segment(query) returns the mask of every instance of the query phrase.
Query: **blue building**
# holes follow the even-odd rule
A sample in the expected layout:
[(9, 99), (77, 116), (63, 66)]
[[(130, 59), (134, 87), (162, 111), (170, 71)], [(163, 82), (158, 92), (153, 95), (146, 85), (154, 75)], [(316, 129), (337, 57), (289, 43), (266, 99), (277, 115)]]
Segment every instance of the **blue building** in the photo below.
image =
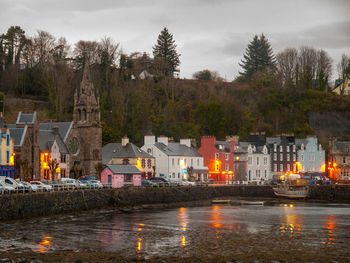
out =
[(297, 151), (299, 166), (299, 172), (312, 173), (325, 173), (325, 152), (322, 147), (318, 142), (318, 139), (315, 137), (309, 137), (305, 139), (296, 139), (296, 143), (298, 147), (298, 153)]

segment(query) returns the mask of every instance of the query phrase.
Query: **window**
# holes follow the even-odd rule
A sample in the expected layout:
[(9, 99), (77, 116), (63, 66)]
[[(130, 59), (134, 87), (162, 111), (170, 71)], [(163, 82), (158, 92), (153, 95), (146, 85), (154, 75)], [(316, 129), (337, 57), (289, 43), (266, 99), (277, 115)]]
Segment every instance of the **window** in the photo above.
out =
[(304, 161), (304, 155), (302, 153), (301, 157), (301, 161)]
[(284, 146), (280, 145), (279, 150), (281, 152), (283, 152), (283, 147)]
[(291, 151), (290, 150), (290, 148), (291, 147), (287, 146), (286, 147), (287, 152)]
[(191, 165), (193, 168), (193, 159), (191, 159)]
[(278, 151), (277, 150), (277, 146), (278, 145), (274, 144), (274, 152)]
[(319, 160), (322, 161), (322, 155), (320, 153)]
[(267, 165), (267, 157), (264, 157), (264, 165)]
[(259, 165), (259, 157), (257, 157), (257, 165)]
[(124, 164), (122, 165), (129, 165), (129, 159), (123, 159), (122, 163)]
[(10, 135), (8, 133), (7, 138), (7, 146), (10, 146)]
[(293, 152), (297, 151), (296, 150), (296, 146), (294, 145), (291, 147), (293, 148)]
[(293, 154), (293, 160), (295, 163), (296, 159), (296, 154)]
[(180, 173), (178, 173), (178, 178), (180, 178)]
[(152, 161), (153, 160), (149, 159), (148, 158), (147, 163), (148, 168), (151, 168), (152, 166)]
[(274, 171), (278, 172), (277, 171), (277, 164), (274, 164)]
[(287, 171), (290, 171), (290, 164), (287, 164)]
[(346, 157), (343, 157), (343, 163), (346, 163)]
[(287, 157), (287, 161), (290, 161), (290, 155), (288, 153)]
[(219, 153), (215, 153), (215, 160), (218, 160), (219, 158)]
[(6, 163), (9, 164), (10, 160), (10, 151), (7, 150), (6, 154), (7, 152), (6, 157)]
[(150, 154), (152, 151), (149, 147), (147, 150), (147, 154), (148, 152)]
[(180, 164), (180, 158), (178, 158), (178, 167)]
[(264, 170), (264, 177), (267, 178), (267, 170)]
[(296, 171), (296, 164), (293, 164), (293, 171)]
[(141, 164), (142, 168), (144, 169), (146, 167), (146, 163), (145, 159), (142, 159)]
[(67, 155), (63, 154), (61, 156), (61, 163), (66, 163), (66, 156)]
[(280, 154), (280, 161), (283, 161), (283, 154)]
[(248, 157), (248, 164), (252, 164), (252, 157)]
[(187, 160), (188, 159), (184, 158), (184, 165), (186, 168), (187, 164)]
[(283, 164), (280, 164), (280, 170), (282, 173), (283, 169)]
[(64, 168), (62, 169), (61, 170), (61, 177), (66, 177), (66, 169)]
[(229, 169), (229, 165), (227, 163), (225, 166), (225, 170), (228, 171)]
[(277, 161), (277, 153), (274, 153), (274, 161)]
[(197, 165), (199, 168), (199, 159), (197, 159)]
[(225, 155), (225, 160), (229, 160), (229, 154), (227, 152)]
[(175, 160), (176, 159), (172, 158), (172, 166), (174, 167)]

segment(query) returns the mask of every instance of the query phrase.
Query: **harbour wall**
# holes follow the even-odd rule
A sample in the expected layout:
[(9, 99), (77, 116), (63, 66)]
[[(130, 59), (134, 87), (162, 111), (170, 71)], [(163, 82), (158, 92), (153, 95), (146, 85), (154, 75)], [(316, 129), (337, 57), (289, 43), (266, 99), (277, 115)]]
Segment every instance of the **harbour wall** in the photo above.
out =
[[(22, 217), (47, 215), (99, 208), (111, 206), (119, 208), (149, 204), (167, 204), (197, 201), (223, 197), (240, 197), (275, 198), (271, 186), (263, 186), (241, 185), (239, 186), (219, 186), (197, 187), (179, 187), (149, 188), (139, 187), (115, 189), (81, 190), (44, 193), (0, 195), (0, 220), (13, 219)], [(350, 202), (350, 186), (344, 186), (332, 185), (330, 186), (312, 186), (311, 191), (310, 198), (314, 200)]]

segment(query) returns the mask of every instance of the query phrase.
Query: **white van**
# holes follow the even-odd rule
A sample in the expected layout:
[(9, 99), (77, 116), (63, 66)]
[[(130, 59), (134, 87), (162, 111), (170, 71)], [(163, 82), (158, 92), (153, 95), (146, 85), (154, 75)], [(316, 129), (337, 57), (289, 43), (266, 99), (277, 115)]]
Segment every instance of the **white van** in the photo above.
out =
[(12, 187), (13, 188), (18, 192), (24, 192), (24, 188), (23, 186), (18, 184), (15, 180), (9, 177), (4, 176), (0, 176), (0, 181), (3, 185)]
[(76, 179), (70, 178), (61, 178), (61, 184), (62, 184), (66, 187), (71, 189), (75, 189), (80, 188), (80, 184), (79, 183)]

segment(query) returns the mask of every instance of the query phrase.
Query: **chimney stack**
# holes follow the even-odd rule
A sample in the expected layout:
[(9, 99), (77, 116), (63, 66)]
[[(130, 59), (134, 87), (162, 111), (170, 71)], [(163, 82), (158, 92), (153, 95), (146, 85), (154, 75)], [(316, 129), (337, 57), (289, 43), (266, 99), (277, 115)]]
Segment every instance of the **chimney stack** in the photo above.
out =
[(122, 146), (124, 147), (129, 143), (129, 139), (126, 134), (122, 139)]

